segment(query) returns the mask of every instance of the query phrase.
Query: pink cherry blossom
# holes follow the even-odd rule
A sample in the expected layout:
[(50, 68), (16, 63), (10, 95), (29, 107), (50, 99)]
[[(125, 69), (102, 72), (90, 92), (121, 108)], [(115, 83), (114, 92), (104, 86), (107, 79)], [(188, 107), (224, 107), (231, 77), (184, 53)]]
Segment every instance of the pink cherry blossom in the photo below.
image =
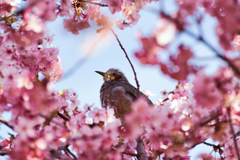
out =
[(93, 111), (90, 111), (89, 116), (89, 117), (93, 118), (93, 122), (95, 123), (99, 123), (101, 121), (105, 121), (105, 117), (106, 119), (105, 115), (105, 111), (106, 110), (102, 109), (101, 110), (97, 108), (93, 108)]
[(103, 0), (103, 3), (106, 3), (108, 5), (109, 9), (112, 14), (116, 14), (114, 13), (117, 12), (121, 11), (122, 1), (120, 0)]

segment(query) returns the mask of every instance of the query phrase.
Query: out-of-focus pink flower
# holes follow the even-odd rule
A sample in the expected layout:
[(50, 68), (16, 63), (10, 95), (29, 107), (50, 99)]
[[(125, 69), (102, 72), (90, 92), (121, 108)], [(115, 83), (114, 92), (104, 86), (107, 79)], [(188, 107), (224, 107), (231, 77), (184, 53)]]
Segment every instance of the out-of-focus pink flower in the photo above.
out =
[(108, 17), (107, 17), (103, 15), (101, 15), (101, 17), (96, 20), (98, 26), (108, 26), (110, 22), (109, 23)]
[(43, 23), (42, 23), (38, 21), (38, 17), (37, 17), (33, 15), (28, 19), (26, 27), (26, 30), (30, 31), (29, 30), (35, 31), (33, 32), (40, 33), (41, 32), (44, 26)]
[(61, 5), (60, 6), (60, 11), (59, 12), (61, 17), (68, 16), (70, 15), (69, 11), (71, 6), (72, 1), (70, 0), (60, 0)]
[(45, 48), (47, 45), (47, 44), (51, 47), (53, 47), (52, 44), (54, 40), (54, 36), (56, 35), (52, 34), (50, 37), (49, 33), (43, 40), (42, 46)]
[(16, 0), (3, 0), (5, 1), (1, 1), (0, 4), (0, 17), (5, 16), (7, 17), (11, 15), (15, 10), (19, 8), (18, 6), (15, 6), (15, 4), (9, 4), (12, 3), (20, 3), (16, 1), (20, 1), (18, 0), (14, 1)]
[(3, 148), (9, 148), (10, 146), (11, 141), (10, 140), (9, 138), (5, 139), (4, 140), (0, 142), (0, 147)]
[(232, 78), (231, 77), (233, 76), (231, 72), (229, 72), (227, 68), (220, 68), (218, 72), (215, 75), (211, 76), (207, 76), (202, 72), (204, 71), (199, 71), (194, 81), (193, 82), (194, 87), (193, 87), (192, 91), (197, 102), (201, 107), (205, 108), (205, 107), (210, 109), (211, 108), (213, 109), (217, 107), (221, 106), (224, 100), (224, 94), (228, 94), (229, 90), (231, 90), (233, 86)]
[(131, 25), (125, 22), (121, 22), (123, 21), (121, 20), (116, 23), (116, 27), (117, 27), (122, 30), (125, 28), (130, 26)]
[(176, 56), (171, 56), (170, 59), (170, 63), (166, 64), (164, 64), (161, 62), (159, 62), (159, 66), (160, 66), (163, 73), (167, 74), (171, 77), (178, 80), (186, 80), (187, 76), (191, 73), (195, 73), (196, 72), (193, 67), (192, 65), (188, 64), (189, 63), (188, 61), (193, 55), (192, 51), (189, 49), (182, 46), (179, 46), (179, 54)]
[(141, 40), (142, 46), (141, 50), (136, 52), (135, 51), (135, 56), (139, 59), (142, 64), (151, 64), (153, 65), (158, 64), (157, 53), (158, 55), (161, 49), (161, 47), (159, 46), (154, 38), (149, 38), (141, 37), (140, 35), (139, 39)]
[(240, 35), (236, 35), (233, 40), (234, 44), (239, 48), (240, 48)]
[(31, 89), (35, 86), (34, 85), (32, 81), (33, 78), (34, 80), (35, 76), (32, 72), (29, 72), (29, 70), (23, 70), (20, 76), (19, 75), (17, 79), (16, 79), (18, 87), (20, 88), (24, 86), (26, 89)]
[(157, 27), (156, 28), (153, 32), (153, 36), (155, 37), (157, 42), (160, 46), (164, 46), (170, 43), (173, 39), (175, 35), (176, 29), (175, 24), (169, 21), (164, 18), (160, 18), (157, 23)]
[(117, 121), (116, 120), (116, 118), (114, 114), (114, 109), (113, 108), (109, 108), (109, 106), (107, 106), (106, 111), (106, 120), (105, 121), (106, 125), (109, 123)]
[(100, 123), (98, 122), (103, 121), (104, 122), (106, 118), (104, 109), (100, 109), (95, 107), (92, 112), (91, 110), (89, 113), (89, 117), (93, 118), (93, 122), (96, 123)]
[(29, 119), (25, 117), (22, 117), (18, 119), (18, 124), (16, 130), (16, 132), (18, 132), (20, 137), (22, 138), (20, 139), (27, 140), (27, 138), (33, 138), (37, 135), (36, 134), (34, 127), (34, 121), (33, 119)]
[(180, 15), (181, 13), (183, 17), (185, 17), (189, 15), (195, 13), (193, 12), (197, 11), (196, 5), (197, 3), (197, 1), (185, 0), (177, 0), (177, 1), (179, 4), (180, 9), (178, 10), (181, 10)]
[(72, 19), (64, 19), (64, 20), (63, 24), (65, 29), (71, 32), (75, 35), (77, 35), (80, 33), (77, 31), (85, 29), (90, 27), (89, 23), (87, 22), (89, 21), (82, 21), (84, 20), (80, 21)]
[(88, 9), (83, 12), (87, 15), (88, 15), (91, 20), (95, 20), (93, 19), (101, 17), (100, 16), (100, 6), (96, 5), (89, 4), (88, 7)]
[(144, 120), (145, 118), (148, 114), (150, 107), (149, 108), (148, 104), (145, 99), (141, 98), (140, 98), (132, 104), (132, 109), (131, 113), (126, 115), (125, 117), (126, 129), (126, 133), (128, 134), (128, 138), (133, 140), (137, 138), (138, 136), (142, 134), (143, 131), (142, 124), (144, 124), (145, 120)]
[(137, 24), (138, 21), (140, 17), (140, 15), (136, 13), (133, 13), (129, 15), (128, 16), (126, 20), (126, 22), (133, 25)]
[(210, 154), (204, 153), (206, 154), (201, 154), (197, 157), (202, 158), (202, 160), (220, 160), (220, 158), (217, 158), (213, 156)]
[(117, 12), (121, 11), (122, 4), (122, 0), (103, 0), (102, 2), (107, 4), (109, 9), (112, 14), (116, 14), (114, 13)]

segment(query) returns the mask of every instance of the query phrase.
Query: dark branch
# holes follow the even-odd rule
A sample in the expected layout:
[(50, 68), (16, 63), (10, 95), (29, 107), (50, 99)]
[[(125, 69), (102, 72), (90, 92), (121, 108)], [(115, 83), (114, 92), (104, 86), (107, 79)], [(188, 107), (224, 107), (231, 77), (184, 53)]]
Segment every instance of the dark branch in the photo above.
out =
[(71, 119), (65, 116), (59, 112), (57, 112), (58, 116), (65, 120), (65, 121), (69, 121)]
[(68, 145), (65, 147), (65, 152), (66, 152), (71, 155), (74, 159), (77, 159), (77, 157), (69, 150)]
[(50, 122), (52, 122), (61, 127), (67, 130), (68, 131), (70, 130), (67, 128), (62, 124), (54, 120), (52, 120), (48, 117), (44, 115), (40, 114), (38, 114), (39, 116), (44, 118)]
[(237, 153), (238, 160), (240, 160), (240, 155), (238, 150), (238, 146), (236, 141), (236, 137), (233, 126), (231, 118), (231, 114), (230, 111), (231, 113), (231, 108), (229, 108), (231, 107), (227, 108), (229, 118), (229, 122), (232, 134), (233, 134), (233, 138), (234, 144), (236, 151), (236, 155)]
[(203, 142), (203, 144), (214, 147), (216, 147), (218, 146), (207, 142)]
[(111, 29), (112, 34), (113, 33), (117, 40), (119, 44), (119, 45), (125, 54), (125, 55), (131, 66), (134, 73), (136, 83), (138, 92), (138, 97), (140, 94), (140, 88), (139, 90), (140, 87), (139, 82), (138, 82), (136, 73), (131, 61), (130, 60), (127, 53), (121, 43), (113, 29)]
[(94, 2), (86, 1), (78, 0), (79, 2), (83, 2), (92, 4), (97, 5), (103, 7), (108, 7), (108, 5), (107, 4), (103, 4)]
[(0, 156), (4, 156), (8, 154), (8, 152), (6, 151), (0, 151)]
[(137, 157), (138, 155), (138, 154), (127, 152), (122, 152), (122, 154), (124, 154)]
[(200, 127), (201, 125), (201, 127), (205, 125), (211, 121), (215, 119), (220, 115), (222, 114), (218, 112), (219, 113), (211, 114), (210, 116), (206, 117), (203, 118), (199, 124)]
[(139, 137), (137, 140), (137, 149), (136, 147), (137, 152), (137, 156), (138, 160), (148, 160), (148, 157), (147, 157), (145, 149), (141, 138)]
[(1, 116), (0, 118), (0, 122), (1, 122), (13, 130), (14, 128), (12, 125), (8, 124), (7, 120), (6, 122)]

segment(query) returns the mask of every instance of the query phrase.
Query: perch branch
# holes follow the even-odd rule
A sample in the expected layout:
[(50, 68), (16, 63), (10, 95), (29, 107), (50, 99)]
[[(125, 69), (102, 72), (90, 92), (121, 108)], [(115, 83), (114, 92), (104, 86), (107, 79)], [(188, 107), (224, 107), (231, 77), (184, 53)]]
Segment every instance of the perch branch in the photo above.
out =
[(122, 45), (118, 37), (112, 28), (111, 31), (114, 35), (115, 36), (117, 41), (118, 41), (119, 45), (125, 54), (126, 57), (131, 66), (134, 73), (136, 83), (138, 92), (138, 97), (140, 94), (140, 88), (139, 90), (140, 87), (139, 82), (138, 82), (136, 73), (132, 63), (130, 60), (126, 51)]
[(234, 147), (235, 145), (236, 152), (238, 159), (239, 160), (240, 160), (240, 155), (238, 150), (238, 146), (236, 141), (236, 137), (233, 126), (231, 118), (231, 112), (230, 114), (231, 108), (229, 108), (231, 107), (227, 108), (229, 120), (229, 124), (233, 135)]

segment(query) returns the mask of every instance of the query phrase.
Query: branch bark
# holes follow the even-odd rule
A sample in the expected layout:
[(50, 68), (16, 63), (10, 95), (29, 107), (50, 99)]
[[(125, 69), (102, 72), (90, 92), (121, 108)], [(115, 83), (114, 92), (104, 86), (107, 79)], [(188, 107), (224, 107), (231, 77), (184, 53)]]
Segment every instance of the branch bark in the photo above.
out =
[(236, 137), (233, 126), (231, 118), (231, 114), (230, 111), (231, 113), (231, 108), (229, 108), (231, 107), (227, 108), (229, 120), (229, 124), (230, 124), (231, 131), (233, 135), (234, 147), (235, 145), (236, 152), (238, 159), (239, 160), (240, 160), (240, 156), (237, 143), (236, 141)]
[(137, 157), (138, 155), (138, 154), (127, 152), (122, 152), (122, 154), (124, 154)]
[(65, 151), (69, 154), (75, 159), (77, 159), (77, 157), (69, 150), (68, 145), (65, 147)]
[(141, 138), (139, 137), (137, 140), (137, 149), (136, 147), (137, 152), (137, 156), (138, 160), (148, 160), (148, 158), (146, 154), (146, 151), (145, 151), (143, 143)]
[(11, 125), (5, 120), (1, 117), (0, 118), (0, 122), (1, 122), (13, 130), (14, 128), (15, 127)]
[(62, 124), (54, 120), (50, 120), (50, 118), (42, 114), (38, 114), (39, 116), (45, 118), (47, 120), (49, 120), (49, 122), (52, 122), (61, 127), (67, 130), (68, 131), (70, 130)]
[(59, 112), (57, 112), (58, 116), (62, 118), (63, 120), (67, 121), (71, 120), (70, 119)]

